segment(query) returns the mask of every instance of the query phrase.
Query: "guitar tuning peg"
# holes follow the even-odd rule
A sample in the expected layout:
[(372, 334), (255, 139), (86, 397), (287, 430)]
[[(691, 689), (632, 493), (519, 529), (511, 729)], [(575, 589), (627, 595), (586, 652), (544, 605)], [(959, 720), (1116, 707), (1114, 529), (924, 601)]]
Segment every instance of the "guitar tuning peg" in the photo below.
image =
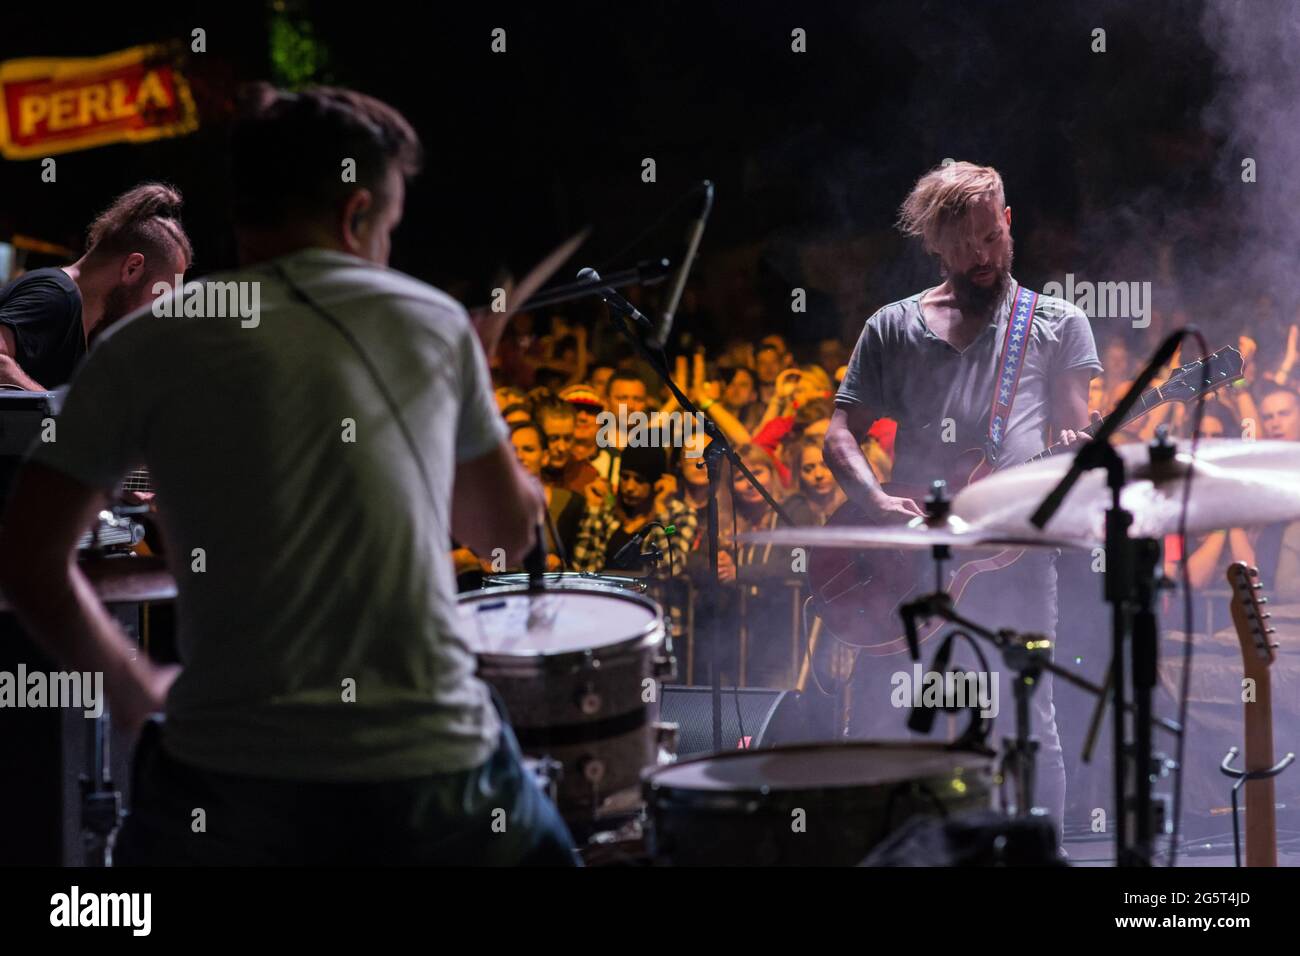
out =
[(1261, 614), (1261, 619), (1268, 620), (1266, 619), (1271, 619), (1271, 613), (1265, 613)]
[(1271, 627), (1265, 629), (1265, 634), (1271, 634), (1276, 633), (1276, 629)]

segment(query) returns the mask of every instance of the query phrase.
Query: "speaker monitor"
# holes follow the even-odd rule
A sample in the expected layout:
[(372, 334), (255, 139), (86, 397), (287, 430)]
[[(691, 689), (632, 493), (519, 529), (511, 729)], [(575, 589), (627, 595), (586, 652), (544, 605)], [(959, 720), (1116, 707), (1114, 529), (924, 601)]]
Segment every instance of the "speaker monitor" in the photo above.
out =
[[(811, 732), (804, 699), (797, 691), (765, 688), (727, 688), (722, 691), (722, 746), (723, 750), (765, 747), (786, 743), (807, 742), (816, 738)], [(681, 759), (714, 752), (712, 741), (712, 705), (711, 688), (704, 686), (665, 685), (661, 695), (660, 721), (678, 724), (677, 755)]]

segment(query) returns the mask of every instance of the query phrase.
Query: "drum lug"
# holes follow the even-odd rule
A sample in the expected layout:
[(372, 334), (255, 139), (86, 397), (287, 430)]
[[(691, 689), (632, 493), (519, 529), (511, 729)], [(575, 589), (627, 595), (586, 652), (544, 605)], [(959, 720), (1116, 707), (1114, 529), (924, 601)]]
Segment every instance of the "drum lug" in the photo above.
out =
[(588, 682), (578, 692), (575, 696), (575, 703), (581, 713), (586, 716), (593, 716), (600, 712), (603, 705), (603, 699), (592, 683)]
[(655, 678), (663, 680), (671, 680), (675, 678), (676, 674), (676, 659), (674, 655), (669, 654), (664, 656), (655, 658), (653, 662), (653, 674)]
[(579, 764), (580, 771), (585, 779), (594, 786), (599, 785), (605, 776), (605, 762), (596, 757), (584, 757)]

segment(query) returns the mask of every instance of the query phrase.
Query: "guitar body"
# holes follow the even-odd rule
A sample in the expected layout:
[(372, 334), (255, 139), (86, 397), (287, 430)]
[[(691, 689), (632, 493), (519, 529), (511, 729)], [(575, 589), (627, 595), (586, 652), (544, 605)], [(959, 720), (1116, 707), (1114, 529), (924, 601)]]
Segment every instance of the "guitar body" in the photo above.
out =
[[(922, 567), (915, 552), (875, 550), (853, 551), (842, 549), (813, 548), (809, 553), (808, 576), (817, 614), (831, 634), (842, 643), (859, 648), (869, 655), (884, 656), (907, 652), (897, 611), (899, 605), (923, 593)], [(827, 526), (847, 526), (867, 524), (865, 514), (850, 501), (842, 506), (827, 521)], [(928, 625), (919, 634), (924, 642), (937, 628)]]
[[(162, 540), (151, 506), (150, 514), (140, 515), (137, 520), (145, 527), (145, 539), (130, 547), (133, 554), (143, 557), (162, 557), (161, 549), (155, 546)], [(121, 486), (121, 492), (146, 495), (151, 499), (155, 491), (147, 468), (141, 467), (128, 472)]]
[[(929, 551), (820, 549), (814, 547), (809, 554), (808, 577), (818, 616), (834, 638), (871, 656), (886, 656), (909, 653), (898, 611), (899, 606), (934, 589), (933, 560)], [(1000, 570), (1013, 564), (1024, 552), (1020, 550), (1008, 550), (960, 564), (946, 575), (945, 588), (957, 604), (970, 582), (981, 573)], [(853, 502), (846, 502), (829, 517), (826, 526), (858, 526), (870, 524), (864, 512)], [(981, 450), (973, 449), (961, 456), (958, 472), (962, 486), (986, 467)], [(925, 493), (914, 487), (887, 484), (884, 489), (890, 494), (923, 502)], [(935, 620), (918, 627), (918, 638), (923, 644), (941, 630), (943, 622)]]

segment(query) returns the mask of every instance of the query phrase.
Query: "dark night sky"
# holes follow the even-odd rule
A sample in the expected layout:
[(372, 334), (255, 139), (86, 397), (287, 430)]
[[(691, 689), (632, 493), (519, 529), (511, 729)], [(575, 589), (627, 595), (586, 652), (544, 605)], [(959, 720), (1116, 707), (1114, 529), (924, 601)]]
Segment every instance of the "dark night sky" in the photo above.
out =
[[(1202, 116), (1216, 83), (1215, 57), (1200, 34), (1198, 1), (1148, 0), (1143, 3), (920, 2), (795, 4), (761, 2), (433, 5), (423, 11), (386, 3), (301, 5), (330, 54), (330, 79), (385, 98), (408, 114), (427, 145), (429, 167), (411, 190), (404, 225), (396, 239), (395, 266), (442, 284), (484, 279), (498, 262), (522, 267), (581, 224), (596, 228), (583, 260), (609, 268), (651, 255), (678, 255), (687, 210), (680, 208), (632, 250), (626, 247), (697, 179), (712, 178), (719, 191), (697, 274), (717, 314), (757, 295), (766, 315), (792, 285), (835, 282), (840, 305), (832, 320), (851, 326), (863, 317), (844, 310), (900, 297), (934, 273), (920, 254), (887, 232), (898, 202), (917, 175), (947, 156), (993, 164), (1003, 172), (1016, 219), (1018, 273), (1031, 281), (1107, 264), (1122, 247), (1129, 280), (1154, 267), (1131, 252), (1164, 241), (1203, 248), (1203, 226), (1226, 170), (1218, 141), (1203, 129)], [(267, 77), (266, 4), (236, 2), (194, 12), (183, 3), (144, 2), (127, 18), (101, 4), (84, 16), (63, 15), (56, 30), (43, 17), (10, 27), (0, 39), (0, 57), (106, 53), (136, 43), (188, 35), (194, 25), (208, 30), (208, 51), (191, 65), (205, 126), (192, 137), (147, 145), (106, 147), (60, 157), (58, 184), (40, 184), (38, 162), (0, 162), (0, 235), (15, 230), (73, 244), (98, 205), (141, 178), (165, 177), (184, 189), (201, 272), (232, 264), (220, 163), (221, 111), (236, 78)], [(823, 244), (828, 268), (810, 275), (808, 245)], [(658, 162), (658, 183), (640, 182), (640, 161), (648, 155)], [(490, 53), (490, 30), (507, 29), (507, 54)], [(1090, 30), (1106, 28), (1108, 52), (1090, 53)], [(792, 28), (808, 31), (808, 53), (790, 52)]]

